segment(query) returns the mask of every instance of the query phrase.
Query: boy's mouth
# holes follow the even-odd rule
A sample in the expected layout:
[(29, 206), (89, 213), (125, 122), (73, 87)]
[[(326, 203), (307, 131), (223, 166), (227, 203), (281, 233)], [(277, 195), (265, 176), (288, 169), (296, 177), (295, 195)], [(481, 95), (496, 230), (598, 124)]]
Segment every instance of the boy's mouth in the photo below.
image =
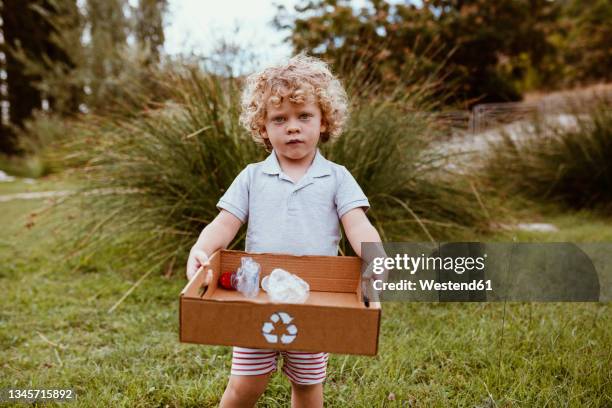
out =
[(289, 140), (286, 144), (290, 144), (289, 145), (293, 144), (297, 144), (304, 143), (302, 140), (298, 139), (293, 139)]

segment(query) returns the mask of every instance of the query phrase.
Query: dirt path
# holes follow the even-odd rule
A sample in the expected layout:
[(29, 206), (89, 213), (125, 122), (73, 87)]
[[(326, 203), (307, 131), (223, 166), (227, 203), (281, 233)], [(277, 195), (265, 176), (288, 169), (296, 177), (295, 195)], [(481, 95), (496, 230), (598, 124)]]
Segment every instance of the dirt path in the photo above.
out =
[(118, 188), (102, 188), (98, 189), (83, 192), (76, 190), (61, 190), (53, 191), (31, 192), (7, 194), (0, 194), (0, 202), (7, 202), (17, 200), (28, 200), (63, 197), (78, 194), (83, 196), (98, 195), (121, 194), (130, 194), (138, 192), (138, 189)]
[(62, 197), (76, 193), (74, 191), (66, 190), (62, 191), (52, 191), (34, 192), (20, 193), (8, 194), (4, 194), (0, 195), (0, 202), (7, 202), (17, 200), (28, 200), (49, 198)]

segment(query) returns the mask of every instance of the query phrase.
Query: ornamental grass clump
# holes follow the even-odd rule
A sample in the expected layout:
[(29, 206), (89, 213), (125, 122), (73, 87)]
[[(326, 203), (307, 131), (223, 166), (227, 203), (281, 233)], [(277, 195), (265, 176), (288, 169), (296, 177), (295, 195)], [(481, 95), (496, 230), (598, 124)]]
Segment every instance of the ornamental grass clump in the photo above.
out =
[[(219, 77), (194, 68), (183, 68), (159, 82), (170, 91), (172, 97), (155, 109), (150, 108), (130, 119), (109, 117), (93, 124), (87, 134), (97, 134), (97, 140), (86, 154), (89, 158), (83, 169), (87, 187), (79, 197), (83, 219), (88, 220), (74, 237), (77, 242), (72, 254), (80, 256), (81, 262), (94, 256), (94, 252), (110, 246), (136, 269), (148, 270), (165, 263), (182, 267), (186, 255), (202, 228), (219, 213), (215, 206), (219, 198), (246, 164), (263, 160), (268, 154), (239, 123), (241, 84), (237, 81)], [(431, 116), (420, 114), (410, 105), (411, 92), (401, 98), (369, 97), (355, 98), (348, 127), (336, 143), (321, 145), (325, 157), (348, 167), (371, 200), (372, 209), (368, 213), (384, 239), (396, 241), (446, 239), (464, 231), (485, 227), (481, 206), (467, 183), (443, 171), (444, 160), (428, 152), (435, 133), (435, 124)], [(243, 248), (245, 235), (243, 228), (230, 247)], [(349, 246), (343, 241), (340, 248), (344, 253)]]
[(591, 209), (609, 213), (612, 208), (612, 165), (610, 161), (612, 154), (612, 106), (608, 100), (600, 99), (589, 114), (575, 113), (572, 121), (563, 120), (540, 119), (531, 127), (525, 127), (522, 137), (512, 137), (504, 132), (499, 140), (491, 144), (484, 166), (486, 177), (492, 185), (508, 194), (521, 194), (528, 197), (548, 202), (552, 202), (569, 209)]
[(431, 148), (439, 138), (436, 123), (432, 116), (403, 108), (407, 104), (401, 100), (397, 103), (382, 99), (373, 99), (358, 105), (354, 106), (348, 128), (340, 139), (326, 149), (326, 157), (344, 165), (353, 173), (372, 205), (368, 213), (384, 241), (442, 240), (461, 236), (466, 230), (470, 231), (486, 229), (488, 221), (467, 176), (448, 172), (446, 165), (452, 157)]
[(156, 109), (149, 109), (128, 120), (114, 117), (98, 118), (88, 133), (97, 133), (98, 138), (84, 154), (90, 158), (82, 170), (86, 186), (77, 199), (85, 221), (75, 238), (81, 259), (89, 259), (99, 249), (121, 246), (133, 261), (150, 266), (174, 260), (188, 250), (202, 228), (213, 219), (217, 212), (215, 205), (221, 193), (247, 163), (263, 160), (265, 152), (251, 141), (249, 134), (239, 126), (239, 94), (235, 83), (217, 78), (192, 67), (185, 67), (160, 81), (160, 85), (172, 91), (172, 98)]

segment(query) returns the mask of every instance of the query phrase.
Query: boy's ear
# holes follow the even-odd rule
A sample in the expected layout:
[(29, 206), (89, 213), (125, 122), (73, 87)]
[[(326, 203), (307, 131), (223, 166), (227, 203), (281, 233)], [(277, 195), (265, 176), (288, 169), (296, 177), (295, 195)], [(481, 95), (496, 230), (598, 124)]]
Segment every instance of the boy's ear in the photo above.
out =
[(266, 131), (265, 127), (262, 127), (259, 131), (260, 136), (264, 139), (268, 139), (267, 131)]
[(322, 119), (321, 118), (320, 133), (325, 133), (327, 130), (327, 126), (326, 122)]

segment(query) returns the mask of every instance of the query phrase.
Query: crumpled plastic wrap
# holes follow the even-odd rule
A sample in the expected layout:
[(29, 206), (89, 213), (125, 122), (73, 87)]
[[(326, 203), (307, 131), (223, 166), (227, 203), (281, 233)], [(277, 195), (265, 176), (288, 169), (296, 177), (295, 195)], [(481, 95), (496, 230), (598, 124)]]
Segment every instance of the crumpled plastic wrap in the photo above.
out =
[(310, 287), (308, 283), (296, 275), (290, 273), (285, 270), (278, 268), (276, 268), (267, 276), (262, 279), (262, 287), (264, 291), (266, 291), (269, 297), (273, 302), (284, 303), (303, 303), (308, 299)]
[(235, 285), (236, 289), (248, 298), (253, 298), (257, 297), (259, 290), (260, 264), (255, 261), (250, 257), (241, 257), (241, 265), (236, 272), (235, 281)]

